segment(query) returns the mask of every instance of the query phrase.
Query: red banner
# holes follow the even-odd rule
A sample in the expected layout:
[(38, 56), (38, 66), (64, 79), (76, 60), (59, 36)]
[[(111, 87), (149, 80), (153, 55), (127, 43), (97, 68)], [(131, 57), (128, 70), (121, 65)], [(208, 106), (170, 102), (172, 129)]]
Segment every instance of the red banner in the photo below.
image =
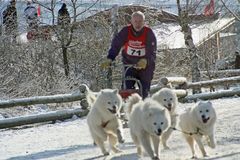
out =
[(41, 13), (40, 5), (38, 5), (37, 12), (38, 17), (40, 17)]
[(210, 16), (214, 14), (214, 0), (211, 0), (209, 4), (207, 5), (206, 6), (204, 10), (204, 15), (206, 16)]

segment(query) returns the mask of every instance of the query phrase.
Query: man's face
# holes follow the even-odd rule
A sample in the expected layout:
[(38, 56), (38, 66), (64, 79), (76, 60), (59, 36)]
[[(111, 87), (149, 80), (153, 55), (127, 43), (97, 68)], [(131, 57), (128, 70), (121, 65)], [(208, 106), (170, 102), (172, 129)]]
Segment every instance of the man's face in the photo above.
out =
[(143, 17), (142, 17), (138, 15), (134, 16), (133, 16), (131, 20), (131, 22), (133, 26), (133, 27), (136, 31), (140, 31), (143, 27), (144, 26), (144, 22)]

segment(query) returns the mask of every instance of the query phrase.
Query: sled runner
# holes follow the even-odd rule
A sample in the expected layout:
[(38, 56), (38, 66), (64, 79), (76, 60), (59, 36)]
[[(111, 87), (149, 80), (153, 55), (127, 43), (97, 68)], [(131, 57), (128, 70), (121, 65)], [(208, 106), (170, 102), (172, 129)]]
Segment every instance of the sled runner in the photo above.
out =
[[(136, 65), (129, 64), (131, 65), (123, 65), (122, 68), (122, 72), (121, 79), (122, 83), (121, 88), (119, 91), (119, 93), (123, 100), (125, 102), (127, 98), (133, 94), (134, 93), (138, 93), (141, 97), (142, 95), (142, 86), (141, 81), (135, 78), (130, 76), (126, 77), (125, 76), (127, 72), (130, 68), (134, 67)], [(120, 112), (120, 118), (122, 122), (123, 126), (123, 128), (128, 128), (128, 118), (126, 116), (126, 112), (125, 114), (126, 109), (124, 109), (125, 107), (124, 103)], [(132, 89), (127, 89), (126, 84), (127, 81), (134, 81), (138, 88)]]
[[(131, 94), (136, 93), (138, 93), (141, 97), (142, 95), (142, 86), (139, 80), (130, 76), (131, 77), (125, 77), (125, 76), (127, 72), (130, 68), (134, 67), (134, 65), (130, 65), (132, 64), (128, 65), (123, 65), (122, 74), (122, 78), (121, 76), (122, 82), (122, 86), (120, 90), (119, 89), (119, 93), (124, 100), (128, 98)], [(134, 82), (138, 85), (138, 89), (127, 89), (126, 84), (125, 85), (126, 81), (136, 81)]]

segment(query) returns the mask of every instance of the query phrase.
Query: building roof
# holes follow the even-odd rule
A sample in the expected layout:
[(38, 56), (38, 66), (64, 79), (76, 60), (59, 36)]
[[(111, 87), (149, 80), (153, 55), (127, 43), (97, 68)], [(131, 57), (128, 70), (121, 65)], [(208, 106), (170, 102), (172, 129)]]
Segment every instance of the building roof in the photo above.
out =
[[(173, 49), (186, 48), (184, 37), (183, 33), (181, 32), (181, 28), (179, 24), (177, 23), (163, 23), (161, 24), (153, 27), (154, 33), (156, 34), (158, 46), (158, 49)], [(223, 30), (231, 25), (235, 22), (235, 18), (219, 18), (219, 19), (208, 21), (196, 22), (190, 25), (190, 26), (192, 30), (192, 37), (195, 45), (198, 46), (200, 45), (210, 38), (211, 38), (217, 33)]]
[[(154, 8), (150, 8), (145, 6), (139, 6), (130, 5), (126, 6), (120, 6), (118, 10), (119, 18), (119, 26), (125, 25), (129, 23), (130, 19), (132, 13), (139, 10), (145, 13), (146, 17), (147, 24), (154, 25), (153, 29), (157, 37), (158, 49), (173, 49), (186, 48), (184, 40), (184, 36), (178, 23), (178, 15), (168, 12)], [(213, 36), (227, 27), (234, 23), (234, 18), (218, 18), (219, 14), (214, 14), (213, 16), (195, 15), (189, 15), (190, 19), (193, 20), (190, 26), (192, 29), (192, 33), (194, 44), (198, 46)], [(99, 16), (101, 21), (106, 20), (109, 24), (110, 27), (111, 19), (111, 9), (107, 9), (91, 16), (87, 18), (83, 21), (77, 22), (78, 25), (85, 25), (94, 24), (95, 21)], [(27, 35), (22, 35), (18, 38), (22, 39)], [(148, 21), (153, 21), (151, 20), (155, 20), (154, 24), (149, 23)], [(89, 21), (89, 24), (85, 23)]]

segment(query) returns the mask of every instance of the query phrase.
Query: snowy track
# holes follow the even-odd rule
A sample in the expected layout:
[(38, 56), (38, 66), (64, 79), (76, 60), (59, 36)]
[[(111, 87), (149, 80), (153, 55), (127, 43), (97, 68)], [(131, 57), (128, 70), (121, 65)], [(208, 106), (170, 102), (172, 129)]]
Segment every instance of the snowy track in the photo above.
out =
[[(124, 129), (126, 142), (124, 144), (120, 144), (120, 148), (124, 151), (120, 154), (115, 154), (105, 157), (102, 156), (99, 148), (93, 145), (85, 118), (60, 123), (40, 125), (36, 127), (22, 129), (0, 130), (0, 160), (96, 160), (110, 159), (115, 160), (133, 160), (138, 159), (136, 153), (136, 149), (129, 135), (129, 129)], [(216, 109), (218, 116), (216, 127), (216, 135), (217, 147), (216, 149), (212, 149), (206, 146), (206, 150), (209, 156), (207, 159), (212, 160), (239, 160), (240, 158), (240, 98), (232, 98), (230, 99), (226, 99), (212, 100), (213, 104)], [(170, 150), (163, 150), (161, 145), (160, 158), (162, 160), (178, 160), (189, 159), (191, 155), (190, 149), (185, 141), (182, 137), (180, 132), (174, 131), (169, 141)], [(191, 104), (180, 104), (180, 112), (184, 108), (193, 105)], [(201, 156), (200, 151), (197, 149), (197, 155)], [(142, 159), (150, 159), (145, 157)]]

